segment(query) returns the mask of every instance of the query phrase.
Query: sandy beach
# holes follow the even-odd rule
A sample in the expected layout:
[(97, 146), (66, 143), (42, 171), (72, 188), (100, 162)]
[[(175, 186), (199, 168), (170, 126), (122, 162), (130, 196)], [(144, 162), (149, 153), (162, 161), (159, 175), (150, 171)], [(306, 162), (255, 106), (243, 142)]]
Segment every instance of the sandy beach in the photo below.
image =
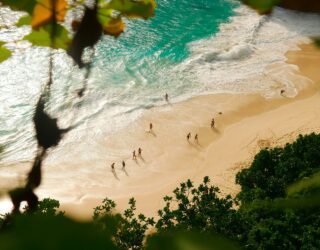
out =
[[(137, 201), (137, 211), (150, 216), (156, 216), (157, 210), (164, 205), (162, 197), (171, 194), (173, 189), (181, 182), (190, 179), (197, 183), (201, 182), (204, 176), (209, 176), (212, 183), (221, 189), (222, 195), (228, 194), (235, 195), (240, 189), (235, 183), (235, 175), (240, 169), (248, 167), (254, 156), (261, 148), (280, 146), (293, 141), (300, 134), (307, 134), (313, 132), (320, 132), (320, 95), (318, 90), (320, 79), (317, 66), (320, 62), (320, 52), (310, 44), (301, 45), (301, 50), (289, 52), (287, 56), (291, 69), (288, 75), (300, 91), (295, 98), (288, 97), (285, 92), (276, 97), (270, 100), (257, 95), (245, 95), (218, 94), (197, 97), (177, 104), (169, 104), (149, 110), (142, 118), (125, 129), (107, 138), (102, 138), (104, 147), (102, 151), (85, 161), (70, 163), (55, 165), (49, 161), (45, 165), (42, 185), (37, 191), (40, 197), (51, 197), (61, 201), (61, 209), (66, 211), (68, 215), (82, 219), (89, 219), (95, 206), (99, 205), (105, 197), (115, 200), (120, 211), (126, 208), (129, 198), (135, 197)], [(27, 171), (29, 162), (1, 168), (0, 174), (3, 180), (2, 186), (13, 181), (22, 183), (23, 176)], [(132, 161), (132, 151), (143, 148), (142, 156)], [(268, 71), (274, 74), (283, 69), (277, 65), (270, 65)], [(121, 160), (126, 160), (126, 171), (121, 170)], [(210, 128), (211, 118), (215, 118), (215, 129)], [(111, 162), (116, 162), (114, 173), (110, 171)], [(147, 132), (151, 121), (154, 127), (152, 133)], [(107, 154), (116, 148), (121, 154)], [(189, 143), (185, 137), (190, 131), (192, 136)], [(194, 141), (194, 134), (199, 135), (199, 144)], [(95, 166), (95, 162), (103, 162), (103, 164)], [(77, 154), (70, 150), (69, 154)], [(7, 200), (2, 205), (9, 204)]]
[[(124, 148), (123, 158), (127, 163), (126, 172), (121, 171), (120, 163), (122, 159), (113, 159), (116, 163), (116, 175), (111, 180), (112, 184), (110, 188), (104, 190), (94, 187), (76, 203), (63, 203), (62, 208), (68, 211), (70, 215), (82, 218), (87, 218), (91, 215), (93, 207), (99, 204), (104, 197), (108, 197), (116, 201), (119, 210), (125, 209), (129, 198), (134, 196), (137, 200), (137, 210), (151, 216), (155, 216), (158, 209), (164, 205), (162, 197), (171, 193), (174, 188), (178, 186), (180, 182), (190, 179), (197, 183), (201, 182), (204, 176), (209, 176), (212, 183), (220, 188), (223, 194), (230, 194), (234, 195), (239, 191), (239, 187), (235, 184), (235, 175), (240, 169), (248, 167), (254, 156), (261, 148), (280, 146), (296, 139), (299, 134), (307, 134), (313, 132), (320, 132), (320, 95), (318, 89), (320, 81), (317, 65), (319, 65), (320, 53), (311, 44), (301, 45), (301, 50), (289, 52), (287, 56), (287, 63), (297, 65), (292, 70), (291, 75), (297, 83), (297, 87), (300, 91), (296, 98), (287, 98), (285, 93), (281, 97), (279, 88), (279, 97), (269, 100), (257, 95), (214, 95), (202, 96), (180, 103), (150, 110), (139, 121), (123, 131), (105, 141), (106, 150), (110, 148)], [(138, 158), (136, 162), (131, 159), (131, 151), (139, 147), (143, 149), (142, 158)], [(214, 130), (210, 128), (210, 121), (214, 117), (216, 122)], [(186, 136), (189, 131), (193, 135), (189, 144), (186, 140)], [(150, 121), (154, 126), (153, 133), (147, 132)], [(101, 181), (101, 177), (92, 173), (91, 178)], [(195, 143), (193, 137), (197, 133), (199, 137), (199, 144)], [(270, 64), (270, 70), (280, 70)]]

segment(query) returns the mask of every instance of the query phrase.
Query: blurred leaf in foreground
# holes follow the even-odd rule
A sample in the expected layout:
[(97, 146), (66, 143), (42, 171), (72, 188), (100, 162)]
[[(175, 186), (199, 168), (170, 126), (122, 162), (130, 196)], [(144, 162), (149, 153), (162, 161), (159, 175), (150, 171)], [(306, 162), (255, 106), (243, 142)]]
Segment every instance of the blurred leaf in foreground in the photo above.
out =
[(232, 241), (225, 238), (221, 236), (216, 235), (212, 235), (202, 234), (196, 232), (174, 231), (164, 233), (160, 233), (149, 237), (146, 244), (146, 250), (160, 250), (164, 249), (177, 250), (224, 250), (226, 249), (231, 250), (235, 250), (242, 249)]
[(118, 249), (112, 242), (110, 237), (109, 237), (100, 231), (91, 223), (83, 223), (77, 222), (62, 216), (61, 216), (25, 215), (14, 216), (12, 227), (0, 233), (0, 242), (1, 250), (28, 250), (26, 249), (35, 250), (48, 250), (57, 249), (61, 250), (82, 249), (106, 250), (107, 249)]
[(4, 43), (2, 42), (0, 42), (0, 64), (3, 60), (4, 61), (10, 57), (12, 53), (12, 52), (2, 45), (4, 45)]
[(273, 7), (281, 2), (281, 0), (242, 0), (243, 3), (258, 11), (260, 15), (261, 14), (268, 14), (272, 11)]
[(312, 176), (313, 177), (306, 178), (300, 181), (293, 184), (288, 188), (287, 192), (289, 196), (307, 189), (314, 188), (320, 188), (320, 172), (318, 172), (318, 173)]
[(25, 11), (26, 12), (30, 14), (32, 14), (34, 8), (37, 3), (37, 1), (35, 0), (1, 0), (0, 2), (4, 5), (8, 6), (13, 10)]

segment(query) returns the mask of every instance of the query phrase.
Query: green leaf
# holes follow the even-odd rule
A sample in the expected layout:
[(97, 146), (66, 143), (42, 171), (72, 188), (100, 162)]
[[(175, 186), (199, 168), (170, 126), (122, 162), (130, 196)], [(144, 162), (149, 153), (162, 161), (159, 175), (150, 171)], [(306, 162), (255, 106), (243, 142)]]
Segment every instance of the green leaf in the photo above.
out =
[(173, 231), (169, 231), (164, 233), (159, 233), (149, 237), (146, 243), (146, 250), (159, 250), (163, 249), (178, 250), (225, 250), (223, 249), (234, 250), (241, 249), (237, 244), (230, 240), (218, 235), (211, 235), (201, 234), (197, 232)]
[(132, 18), (137, 17), (146, 19), (153, 16), (154, 14), (154, 10), (156, 6), (156, 3), (152, 0), (142, 0), (138, 1), (128, 0), (112, 0), (109, 2), (107, 2), (103, 0), (99, 0), (99, 3), (100, 9), (106, 8), (107, 9), (112, 9), (120, 12), (122, 16), (126, 16)]
[(56, 49), (60, 48), (63, 49), (67, 49), (68, 45), (69, 45), (70, 41), (68, 34), (68, 31), (62, 26), (58, 24), (55, 24), (55, 30), (52, 42), (50, 33), (52, 32), (53, 25), (49, 24), (38, 30), (32, 30), (32, 32), (28, 35), (24, 37), (24, 40), (26, 40), (30, 42), (35, 46), (39, 46), (50, 47)]
[(1, 3), (9, 7), (13, 10), (24, 11), (30, 14), (32, 14), (34, 8), (37, 3), (37, 1), (35, 0), (1, 0)]
[(23, 39), (28, 41), (32, 43), (34, 46), (38, 46), (51, 47), (51, 43), (50, 34), (43, 28), (38, 29), (40, 30), (32, 30), (32, 32), (28, 35), (23, 38)]
[(261, 14), (267, 14), (271, 12), (273, 7), (281, 2), (281, 0), (242, 0), (243, 3), (258, 11)]
[(289, 187), (287, 192), (289, 196), (299, 192), (306, 189), (311, 188), (316, 188), (320, 187), (320, 172), (309, 178), (306, 178), (300, 181), (293, 184)]
[(17, 27), (20, 27), (26, 25), (30, 25), (31, 23), (31, 16), (29, 15), (24, 15), (26, 16), (22, 16), (18, 21), (16, 24)]
[(2, 46), (5, 43), (1, 42), (0, 43), (0, 63), (4, 61), (9, 58), (12, 54), (12, 52), (6, 48)]

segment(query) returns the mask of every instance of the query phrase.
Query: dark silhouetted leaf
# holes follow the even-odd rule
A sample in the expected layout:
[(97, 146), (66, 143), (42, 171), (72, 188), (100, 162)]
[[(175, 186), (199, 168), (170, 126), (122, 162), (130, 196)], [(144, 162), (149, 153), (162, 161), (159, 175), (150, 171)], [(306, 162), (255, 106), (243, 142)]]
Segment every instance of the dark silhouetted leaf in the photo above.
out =
[(100, 23), (97, 19), (97, 9), (96, 7), (92, 9), (86, 8), (84, 16), (80, 23), (77, 31), (69, 48), (67, 53), (73, 58), (80, 68), (84, 66), (84, 64), (82, 61), (82, 55), (85, 48), (94, 46), (98, 41), (102, 33), (102, 27)]
[(37, 144), (45, 149), (51, 148), (50, 147), (58, 145), (62, 137), (65, 132), (65, 130), (59, 128), (57, 123), (57, 119), (51, 118), (44, 110), (44, 102), (43, 98), (40, 98), (37, 104), (36, 110), (33, 119), (34, 124), (36, 132), (36, 137), (38, 142), (39, 143)]

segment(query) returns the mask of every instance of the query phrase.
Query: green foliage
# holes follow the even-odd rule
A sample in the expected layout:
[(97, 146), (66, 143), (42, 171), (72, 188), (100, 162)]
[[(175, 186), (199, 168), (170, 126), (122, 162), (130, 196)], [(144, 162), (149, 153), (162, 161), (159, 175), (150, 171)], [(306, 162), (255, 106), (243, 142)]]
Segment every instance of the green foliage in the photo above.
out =
[(0, 42), (0, 64), (3, 61), (7, 60), (10, 56), (11, 56), (12, 52), (2, 45), (4, 45), (4, 43), (2, 42)]
[[(81, 58), (83, 51), (86, 47), (91, 47), (95, 45), (103, 33), (111, 36), (118, 37), (124, 30), (125, 26), (122, 17), (133, 18), (140, 18), (147, 19), (153, 16), (156, 5), (154, 0), (114, 0), (110, 1), (104, 0), (100, 0), (94, 1), (94, 8), (88, 8), (85, 1), (49, 0), (1, 0), (2, 4), (8, 6), (13, 10), (26, 12), (26, 15), (20, 18), (15, 26), (31, 25), (32, 29), (31, 33), (23, 38), (31, 43), (35, 46), (41, 46), (50, 47), (54, 49), (64, 49), (72, 52), (68, 53), (81, 68), (83, 65)], [(76, 19), (72, 20), (72, 26), (75, 30), (74, 36), (60, 24), (64, 22), (67, 11), (72, 11), (80, 6), (86, 9), (85, 13), (91, 10), (92, 15), (88, 15), (84, 14), (80, 20)], [(0, 62), (5, 60), (12, 54), (4, 47), (0, 47)], [(82, 29), (77, 28), (82, 27)]]
[(155, 224), (153, 218), (148, 218), (142, 214), (135, 215), (136, 206), (136, 202), (134, 198), (129, 199), (129, 203), (130, 207), (125, 210), (123, 214), (114, 214), (113, 211), (116, 206), (115, 202), (106, 198), (103, 202), (103, 204), (95, 208), (93, 218), (98, 227), (104, 231), (111, 234), (117, 246), (121, 249), (141, 249), (143, 245), (143, 241), (145, 237), (147, 230)]
[[(318, 146), (320, 135), (312, 134), (308, 136), (300, 136), (296, 142), (287, 145), (282, 149), (263, 150), (258, 154), (250, 168), (245, 173), (242, 185), (242, 192), (244, 186), (249, 187), (246, 191), (245, 200), (241, 199), (240, 205), (235, 208), (235, 202), (230, 196), (222, 197), (217, 187), (211, 185), (207, 176), (197, 188), (189, 179), (174, 190), (174, 197), (166, 196), (164, 199), (166, 203), (163, 209), (159, 210), (159, 218), (157, 222), (141, 214), (135, 215), (136, 203), (132, 197), (129, 202), (130, 207), (121, 214), (115, 212), (116, 203), (109, 199), (105, 199), (101, 205), (96, 207), (93, 214), (93, 223), (80, 223), (68, 220), (64, 217), (62, 212), (58, 212), (59, 202), (51, 199), (45, 199), (41, 201), (33, 213), (25, 212), (21, 215), (14, 215), (6, 231), (0, 233), (0, 244), (6, 249), (28, 249), (31, 245), (33, 249), (44, 249), (51, 244), (57, 249), (69, 249), (75, 246), (84, 249), (99, 249), (104, 246), (110, 249), (145, 249), (149, 250), (166, 249), (180, 250), (189, 249), (239, 249), (238, 242), (241, 247), (252, 250), (259, 249), (298, 249), (307, 250), (320, 248), (320, 187), (319, 173), (311, 175), (317, 168), (312, 166), (318, 164), (319, 158)], [(52, 243), (52, 238), (48, 238), (50, 234), (57, 236), (57, 242)], [(278, 192), (272, 190), (272, 186), (284, 188)], [(157, 232), (150, 234), (150, 230), (156, 224)], [(262, 185), (264, 180), (272, 180), (272, 184)], [(22, 248), (21, 242), (28, 247)], [(258, 188), (260, 192), (252, 191)], [(36, 234), (30, 235), (31, 230)]]
[(26, 40), (32, 43), (33, 45), (38, 46), (51, 47), (56, 49), (60, 48), (63, 49), (67, 49), (70, 42), (69, 36), (68, 35), (68, 31), (62, 26), (58, 24), (55, 24), (55, 34), (52, 39), (51, 35), (53, 27), (50, 23), (47, 25), (42, 27), (37, 30), (32, 30), (32, 32), (24, 37), (24, 40)]
[(302, 179), (301, 181), (297, 182), (292, 185), (288, 187), (287, 192), (289, 196), (299, 193), (302, 191), (313, 189), (319, 189), (320, 187), (320, 172), (319, 172), (314, 175), (308, 178), (307, 177)]
[(320, 243), (319, 239), (320, 233), (319, 227), (320, 223), (320, 217), (319, 206), (311, 208), (307, 204), (301, 203), (299, 207), (289, 207), (287, 199), (281, 199), (282, 206), (279, 206), (278, 200), (266, 202), (256, 201), (252, 204), (248, 206), (241, 207), (238, 212), (241, 216), (242, 220), (243, 232), (240, 239), (244, 246), (248, 249), (317, 249), (320, 247)]
[(293, 144), (288, 144), (283, 148), (276, 148), (263, 150), (255, 156), (254, 160), (250, 168), (240, 171), (236, 176), (236, 183), (241, 185), (241, 191), (237, 197), (240, 201), (246, 203), (258, 199), (264, 199), (268, 198), (272, 199), (286, 196), (286, 187), (291, 184), (305, 177), (311, 176), (316, 172), (320, 170), (320, 136), (315, 134), (304, 136), (300, 136)]
[(37, 3), (37, 1), (35, 0), (1, 0), (0, 2), (4, 5), (8, 6), (13, 10), (24, 11), (30, 14), (32, 14), (34, 8)]
[(114, 249), (118, 249), (112, 242), (109, 235), (108, 237), (91, 223), (83, 223), (74, 221), (63, 216), (49, 216), (33, 215), (29, 214), (28, 216), (23, 215), (15, 216), (14, 219), (13, 226), (0, 234), (0, 242), (1, 250), (24, 250), (28, 249), (37, 250), (48, 250), (57, 249), (61, 250), (80, 249), (93, 249), (97, 250)]
[(252, 8), (256, 10), (261, 14), (267, 14), (271, 12), (274, 6), (280, 3), (282, 1), (280, 0), (242, 0), (242, 2), (248, 5)]
[(18, 21), (16, 24), (17, 27), (20, 27), (26, 25), (30, 25), (31, 23), (31, 16), (29, 15), (24, 15), (26, 16), (22, 16)]
[(232, 250), (241, 249), (238, 245), (231, 241), (221, 236), (205, 234), (197, 232), (183, 231), (179, 231), (173, 230), (171, 231), (163, 232), (155, 234), (148, 238), (145, 249), (148, 250), (160, 250), (164, 249), (177, 250), (226, 250), (224, 249)]
[(208, 231), (214, 233), (232, 235), (237, 231), (237, 217), (236, 210), (233, 209), (233, 201), (231, 196), (221, 197), (219, 188), (210, 185), (209, 177), (205, 177), (202, 184), (195, 188), (193, 184), (189, 179), (186, 183), (181, 183), (179, 188), (174, 190), (174, 197), (165, 196), (164, 201), (167, 203), (163, 209), (158, 211), (159, 219), (156, 225), (157, 229), (161, 230), (174, 229), (180, 229), (204, 231)]
[(139, 1), (125, 0), (120, 1), (118, 0), (104, 1), (106, 0), (99, 0), (99, 2), (104, 9), (114, 10), (120, 12), (122, 16), (131, 17), (140, 17), (146, 19), (154, 15), (154, 9), (156, 6), (155, 2), (152, 0), (143, 0)]
[[(44, 200), (39, 201), (37, 209), (34, 213), (34, 214), (52, 216), (63, 216), (65, 212), (63, 211), (58, 211), (58, 210), (60, 206), (60, 202), (57, 200), (49, 198), (42, 199)], [(27, 207), (23, 210), (26, 211), (28, 210)]]

